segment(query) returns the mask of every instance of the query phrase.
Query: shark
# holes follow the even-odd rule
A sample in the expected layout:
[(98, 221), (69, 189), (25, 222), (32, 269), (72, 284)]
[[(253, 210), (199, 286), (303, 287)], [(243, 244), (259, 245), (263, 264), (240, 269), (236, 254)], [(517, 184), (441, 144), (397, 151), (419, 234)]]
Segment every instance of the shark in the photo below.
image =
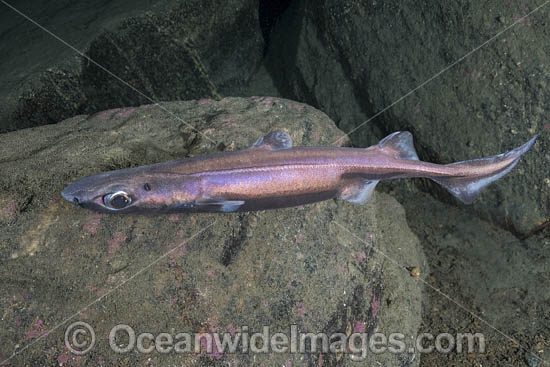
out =
[(425, 177), (434, 181), (442, 186), (463, 203), (471, 204), (485, 186), (504, 176), (514, 168), (520, 159), (534, 144), (537, 136), (511, 151), (489, 157), (469, 160), (448, 164), (438, 164), (420, 161), (413, 144), (412, 134), (408, 132), (395, 132), (381, 140), (378, 144), (367, 148), (331, 147), (294, 147), (290, 135), (278, 129), (259, 138), (251, 147), (241, 150), (216, 153), (149, 165), (111, 171), (81, 178), (69, 184), (61, 193), (63, 198), (79, 207), (108, 213), (239, 212), (283, 208), (303, 205), (336, 198), (355, 204), (363, 204), (371, 197), (378, 182), (384, 180)]

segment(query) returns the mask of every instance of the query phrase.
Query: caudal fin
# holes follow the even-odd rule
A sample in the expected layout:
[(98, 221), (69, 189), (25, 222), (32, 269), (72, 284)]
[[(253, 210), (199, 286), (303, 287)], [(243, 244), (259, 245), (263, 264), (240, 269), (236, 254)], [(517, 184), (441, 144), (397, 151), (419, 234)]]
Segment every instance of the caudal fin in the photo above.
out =
[[(506, 153), (504, 153), (490, 157), (454, 163), (445, 166), (456, 168), (457, 172), (457, 176), (439, 177), (431, 177), (431, 179), (445, 188), (452, 194), (461, 201), (466, 204), (470, 204), (485, 186), (500, 178), (512, 170), (516, 165), (522, 155), (532, 147), (538, 135), (537, 135), (523, 145)], [(478, 172), (470, 175), (469, 172)]]

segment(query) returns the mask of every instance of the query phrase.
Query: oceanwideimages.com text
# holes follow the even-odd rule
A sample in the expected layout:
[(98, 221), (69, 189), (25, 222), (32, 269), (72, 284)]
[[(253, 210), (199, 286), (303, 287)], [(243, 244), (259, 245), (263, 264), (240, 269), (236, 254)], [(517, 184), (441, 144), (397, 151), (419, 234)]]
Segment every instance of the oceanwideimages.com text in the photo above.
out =
[[(114, 352), (123, 354), (135, 351), (146, 354), (153, 353), (204, 353), (216, 357), (226, 354), (247, 353), (345, 353), (355, 360), (364, 359), (368, 354), (395, 353), (477, 353), (485, 353), (485, 336), (480, 333), (443, 333), (435, 335), (423, 332), (415, 337), (408, 337), (402, 333), (374, 333), (370, 334), (364, 333), (317, 333), (300, 331), (297, 325), (291, 325), (287, 332), (274, 331), (268, 326), (263, 326), (261, 331), (250, 330), (248, 326), (241, 326), (238, 330), (224, 333), (210, 332), (206, 333), (172, 332), (163, 332), (155, 333), (140, 331), (126, 324), (119, 324), (110, 329), (107, 342)], [(67, 327), (65, 335), (65, 344), (70, 351), (79, 355), (89, 352), (97, 341), (92, 326), (83, 322), (76, 322)]]

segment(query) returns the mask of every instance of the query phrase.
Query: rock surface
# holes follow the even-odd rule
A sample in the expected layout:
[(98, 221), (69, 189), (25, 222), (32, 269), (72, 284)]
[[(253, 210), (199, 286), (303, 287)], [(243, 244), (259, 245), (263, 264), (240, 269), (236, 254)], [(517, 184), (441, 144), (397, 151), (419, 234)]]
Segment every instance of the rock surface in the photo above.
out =
[[(408, 130), (414, 133), (417, 149), (424, 160), (446, 163), (497, 154), (519, 145), (537, 133), (542, 133), (533, 151), (525, 157), (514, 173), (490, 187), (472, 207), (475, 212), (523, 235), (531, 233), (550, 223), (550, 132), (545, 105), (550, 98), (548, 86), (550, 82), (549, 55), (547, 42), (550, 26), (546, 20), (547, 10), (543, 8), (524, 20), (519, 17), (535, 9), (535, 5), (528, 5), (518, 2), (489, 1), (483, 2), (470, 1), (435, 6), (431, 3), (398, 3), (322, 0), (316, 1), (294, 1), (272, 33), (270, 72), (283, 96), (308, 103), (324, 111), (345, 131), (350, 131), (380, 111), (386, 111), (359, 129), (351, 136), (356, 145), (365, 146), (395, 130)], [(430, 183), (429, 190), (447, 201), (453, 200), (448, 194)], [(497, 37), (493, 42), (483, 43), (515, 22), (517, 24)], [(463, 61), (452, 65), (466, 55)]]
[[(263, 42), (257, 19), (257, 2), (248, 0), (196, 0), (183, 2), (168, 0), (153, 3), (143, 0), (108, 2), (94, 0), (82, 4), (69, 1), (41, 4), (18, 1), (10, 2), (14, 7), (46, 29), (41, 29), (6, 6), (0, 16), (1, 23), (0, 41), (2, 47), (0, 62), (0, 132), (54, 123), (78, 114), (88, 114), (114, 107), (133, 106), (166, 100), (181, 100), (218, 97), (228, 89), (236, 90), (244, 84), (257, 68), (262, 56)], [(80, 56), (64, 42), (83, 52), (102, 67)], [(63, 41), (59, 41), (46, 32), (52, 32)]]
[[(270, 130), (282, 129), (290, 133), (296, 145), (326, 145), (342, 134), (326, 115), (306, 105), (272, 98), (227, 98), (217, 102), (210, 100), (165, 103), (162, 110), (154, 105), (105, 111), (91, 116), (79, 115), (53, 126), (43, 126), (0, 135), (0, 255), (3, 263), (0, 272), (2, 318), (0, 359), (16, 354), (9, 363), (39, 365), (220, 365), (337, 366), (350, 365), (418, 366), (420, 356), (410, 353), (376, 355), (369, 352), (361, 363), (352, 363), (349, 354), (308, 352), (304, 354), (276, 353), (225, 353), (203, 349), (195, 353), (114, 353), (109, 346), (108, 334), (116, 324), (127, 324), (138, 333), (219, 332), (262, 332), (263, 325), (269, 325), (272, 332), (290, 333), (291, 324), (300, 332), (327, 333), (404, 333), (407, 347), (419, 328), (421, 309), (421, 284), (403, 267), (418, 267), (421, 276), (428, 273), (418, 241), (408, 228), (402, 207), (392, 197), (378, 192), (366, 206), (355, 206), (337, 199), (297, 208), (241, 214), (190, 214), (151, 216), (94, 214), (63, 201), (58, 192), (75, 178), (103, 171), (198, 155), (214, 151), (245, 148)], [(63, 341), (66, 328), (75, 321), (87, 322), (95, 329), (96, 344), (89, 353), (79, 356), (69, 353)], [(200, 134), (181, 122), (191, 123)], [(121, 345), (129, 340), (115, 339)]]
[[(550, 233), (546, 230), (522, 240), (502, 228), (474, 216), (460, 208), (442, 202), (419, 190), (414, 191), (398, 189), (391, 192), (405, 208), (409, 227), (420, 239), (431, 273), (426, 279), (431, 286), (426, 292), (423, 301), (423, 321), (421, 329), (436, 335), (451, 330), (458, 332), (478, 332), (485, 336), (487, 352), (474, 355), (454, 351), (448, 354), (431, 353), (423, 356), (421, 365), (438, 367), (443, 364), (461, 366), (495, 366), (510, 365), (545, 366), (549, 360), (550, 322), (546, 314), (550, 306), (550, 295), (542, 286), (544, 280), (550, 277)], [(450, 299), (442, 296), (439, 292), (449, 295)]]

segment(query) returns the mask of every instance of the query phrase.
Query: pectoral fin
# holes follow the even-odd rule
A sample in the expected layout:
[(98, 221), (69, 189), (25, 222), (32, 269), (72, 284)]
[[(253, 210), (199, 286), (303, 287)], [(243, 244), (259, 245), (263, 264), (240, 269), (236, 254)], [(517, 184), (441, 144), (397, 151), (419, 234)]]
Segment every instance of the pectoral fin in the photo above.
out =
[(195, 202), (195, 206), (205, 209), (210, 209), (213, 211), (230, 212), (234, 212), (238, 210), (245, 202), (241, 200), (223, 200), (207, 198)]
[(380, 181), (374, 180), (358, 180), (354, 182), (345, 186), (341, 191), (339, 195), (340, 198), (354, 204), (363, 204), (371, 197), (376, 185)]
[(290, 136), (284, 131), (277, 130), (271, 132), (265, 136), (261, 137), (253, 144), (251, 148), (275, 150), (286, 149), (292, 148), (292, 140)]

